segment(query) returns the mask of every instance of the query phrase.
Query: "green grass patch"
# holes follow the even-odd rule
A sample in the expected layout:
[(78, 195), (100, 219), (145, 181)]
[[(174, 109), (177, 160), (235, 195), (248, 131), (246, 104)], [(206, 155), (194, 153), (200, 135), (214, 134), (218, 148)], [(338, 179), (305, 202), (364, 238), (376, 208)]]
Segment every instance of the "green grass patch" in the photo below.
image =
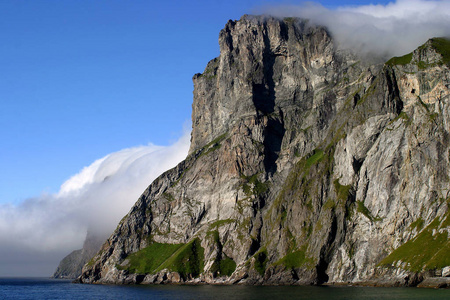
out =
[(266, 249), (263, 249), (259, 251), (253, 256), (256, 258), (254, 266), (256, 271), (262, 276), (264, 276), (268, 260), (267, 251)]
[(442, 62), (445, 64), (450, 65), (450, 40), (445, 38), (432, 38), (431, 41), (432, 46), (436, 51), (437, 52), (441, 54), (443, 58)]
[(228, 133), (224, 133), (213, 140), (204, 146), (201, 150), (202, 151), (199, 157), (203, 156), (215, 151), (221, 147), (221, 142), (226, 138), (227, 134)]
[(423, 229), (424, 224), (424, 220), (421, 218), (418, 219), (412, 223), (411, 222), (410, 229), (412, 230), (417, 229), (419, 231)]
[(283, 208), (281, 212), (281, 222), (282, 222), (284, 223), (287, 217), (287, 210)]
[(87, 264), (87, 265), (91, 267), (95, 264), (96, 260), (95, 261), (95, 256), (92, 258), (91, 258)]
[(166, 268), (171, 271), (178, 272), (184, 280), (190, 276), (194, 277), (198, 277), (203, 270), (204, 264), (204, 250), (201, 246), (200, 239), (196, 238), (181, 247), (168, 259), (156, 270), (158, 271)]
[(379, 217), (374, 217), (370, 211), (364, 204), (362, 201), (357, 201), (357, 211), (365, 216), (372, 222), (376, 221), (380, 221), (383, 219)]
[(227, 276), (231, 276), (233, 272), (234, 272), (236, 268), (236, 264), (233, 259), (230, 258), (225, 255), (224, 254), (224, 258), (218, 261), (215, 261), (210, 269), (214, 276), (223, 276), (223, 275)]
[[(222, 245), (220, 239), (219, 232), (216, 230), (210, 231), (206, 234), (211, 235), (218, 248), (218, 254), (210, 269), (214, 277), (220, 276), (224, 275), (229, 276), (234, 272), (236, 268), (236, 264), (234, 260), (225, 255), (222, 251)], [(230, 221), (234, 222), (236, 220), (227, 219), (229, 220), (221, 220), (217, 222), (232, 220)]]
[(310, 267), (314, 266), (314, 261), (306, 255), (306, 246), (303, 246), (302, 248), (294, 252), (288, 254), (275, 263), (275, 265), (282, 265), (286, 267), (288, 269), (293, 269), (302, 267), (306, 267), (310, 268)]
[(425, 270), (431, 270), (450, 266), (450, 243), (447, 230), (443, 230), (440, 234), (439, 229), (448, 227), (449, 217), (449, 213), (447, 213), (446, 218), (441, 223), (438, 217), (414, 238), (394, 250), (391, 254), (381, 261), (379, 265), (389, 267), (395, 266), (398, 261), (406, 263), (405, 269), (416, 272), (419, 272)]
[(316, 164), (322, 160), (324, 156), (324, 154), (323, 150), (319, 149), (315, 149), (312, 155), (306, 160), (305, 166), (308, 170), (312, 165)]
[(278, 217), (275, 221), (270, 221), (272, 226), (276, 226), (285, 221), (288, 216), (289, 212), (284, 204), (293, 201), (291, 200), (299, 201), (308, 209), (312, 211), (313, 209), (313, 198), (320, 193), (320, 186), (317, 182), (322, 180), (325, 176), (329, 176), (332, 168), (334, 157), (334, 147), (331, 147), (323, 151), (320, 147), (316, 149), (311, 153), (301, 158), (294, 166), (287, 177), (278, 195), (275, 200), (271, 205), (269, 215), (275, 210)]
[(410, 125), (412, 122), (412, 121), (406, 112), (402, 111), (399, 115), (389, 122), (389, 125), (393, 124), (395, 122), (400, 119), (402, 119), (406, 126)]
[(327, 200), (325, 204), (324, 204), (322, 208), (325, 209), (330, 209), (332, 210), (336, 208), (336, 204), (333, 200), (329, 199), (330, 200)]
[(351, 192), (351, 185), (342, 185), (339, 183), (339, 179), (335, 179), (333, 182), (335, 188), (338, 201), (341, 202), (341, 201), (345, 202), (348, 198)]
[[(420, 69), (424, 69), (438, 65), (443, 64), (450, 65), (450, 40), (445, 38), (432, 38), (431, 41), (431, 47), (438, 53), (442, 55), (442, 60), (439, 62), (431, 64), (425, 61), (420, 61), (414, 62), (418, 67)], [(411, 63), (413, 55), (413, 53), (410, 53), (400, 57), (394, 57), (387, 61), (386, 65), (392, 66), (397, 65), (405, 65)], [(418, 48), (422, 50), (427, 46), (425, 44)]]
[(257, 195), (255, 196), (261, 195), (267, 192), (269, 188), (269, 187), (268, 183), (264, 183), (258, 180), (258, 174), (255, 174), (251, 176), (241, 176), (246, 182), (244, 183), (242, 187), (245, 194), (250, 197), (252, 195)]
[(412, 59), (413, 54), (412, 52), (403, 56), (398, 57), (394, 57), (387, 61), (386, 64), (390, 66), (399, 65), (405, 65), (410, 63)]
[(349, 248), (348, 254), (350, 259), (352, 259), (354, 256), (356, 251), (355, 249), (355, 245), (352, 243)]
[(128, 266), (123, 268), (127, 270), (131, 273), (146, 274), (155, 272), (158, 268), (162, 264), (178, 250), (184, 245), (182, 244), (173, 244), (153, 243), (143, 249), (128, 256), (127, 258), (129, 261)]
[(220, 227), (229, 224), (234, 223), (237, 221), (234, 219), (226, 219), (222, 220), (218, 220), (210, 224), (210, 229), (216, 229)]
[(118, 268), (127, 270), (131, 273), (146, 274), (155, 273), (166, 268), (174, 272), (178, 272), (183, 279), (199, 276), (203, 270), (204, 262), (204, 249), (201, 247), (200, 240), (197, 238), (186, 244), (174, 244), (154, 243), (139, 251), (128, 256), (127, 258), (129, 262), (127, 266)]
[[(357, 105), (361, 105), (365, 103), (366, 100), (374, 94), (378, 86), (378, 84), (379, 78), (376, 78), (372, 84), (371, 84), (367, 90), (357, 102)], [(356, 92), (358, 93), (363, 89), (361, 88)], [(352, 99), (354, 96), (353, 94)]]

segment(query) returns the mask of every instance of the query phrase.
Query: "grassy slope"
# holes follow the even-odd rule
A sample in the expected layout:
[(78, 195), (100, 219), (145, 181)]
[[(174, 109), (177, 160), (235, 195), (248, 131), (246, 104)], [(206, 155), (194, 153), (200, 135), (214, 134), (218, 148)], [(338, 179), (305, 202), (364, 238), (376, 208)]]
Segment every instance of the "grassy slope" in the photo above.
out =
[(424, 229), (413, 239), (407, 242), (396, 249), (379, 264), (382, 266), (389, 267), (396, 266), (398, 262), (406, 263), (403, 267), (408, 270), (416, 272), (426, 270), (430, 270), (442, 268), (446, 266), (450, 266), (450, 242), (447, 231), (450, 226), (450, 213), (449, 212), (441, 219), (437, 218)]
[(137, 252), (132, 254), (127, 258), (129, 261), (127, 266), (120, 269), (127, 269), (130, 273), (147, 274), (155, 273), (161, 270), (166, 269), (179, 273), (185, 279), (189, 277), (189, 276), (196, 277), (203, 271), (204, 261), (204, 250), (200, 244), (200, 240), (197, 238), (186, 244), (171, 244), (153, 243), (147, 247)]

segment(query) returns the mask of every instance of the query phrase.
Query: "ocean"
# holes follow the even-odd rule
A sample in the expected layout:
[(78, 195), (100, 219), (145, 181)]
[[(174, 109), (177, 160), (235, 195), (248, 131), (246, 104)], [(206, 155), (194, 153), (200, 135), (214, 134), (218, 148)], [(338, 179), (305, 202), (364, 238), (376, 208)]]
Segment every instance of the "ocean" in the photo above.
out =
[(132, 285), (124, 286), (75, 284), (68, 280), (60, 280), (41, 278), (0, 278), (0, 299), (117, 299), (121, 300), (134, 299), (211, 299), (215, 300), (228, 299), (323, 299), (413, 299), (450, 299), (450, 289), (392, 288), (352, 287), (284, 286), (220, 286), (200, 285), (196, 286), (184, 285), (154, 285), (148, 286)]

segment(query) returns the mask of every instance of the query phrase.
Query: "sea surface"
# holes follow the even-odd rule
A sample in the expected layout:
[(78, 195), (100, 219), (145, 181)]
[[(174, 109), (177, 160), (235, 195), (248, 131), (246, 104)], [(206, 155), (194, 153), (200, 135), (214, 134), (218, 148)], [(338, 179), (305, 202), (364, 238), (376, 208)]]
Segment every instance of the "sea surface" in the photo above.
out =
[(123, 286), (74, 284), (67, 280), (60, 280), (41, 278), (0, 278), (0, 299), (117, 299), (121, 300), (134, 299), (209, 299), (217, 300), (230, 299), (339, 299), (450, 299), (450, 290), (440, 289), (394, 288), (350, 287), (287, 286), (217, 286), (201, 285), (197, 286), (181, 285), (161, 285), (143, 286), (135, 285)]

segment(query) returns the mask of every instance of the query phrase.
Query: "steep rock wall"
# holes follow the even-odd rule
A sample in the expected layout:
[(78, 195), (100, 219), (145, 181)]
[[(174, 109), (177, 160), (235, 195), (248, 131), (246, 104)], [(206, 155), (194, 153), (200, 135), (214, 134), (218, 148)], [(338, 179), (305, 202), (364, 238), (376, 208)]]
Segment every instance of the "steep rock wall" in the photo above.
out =
[[(240, 21), (228, 21), (219, 38), (221, 55), (209, 63), (203, 73), (194, 75), (193, 128), (189, 156), (175, 168), (163, 174), (150, 185), (99, 252), (84, 268), (79, 281), (93, 283), (136, 283), (187, 282), (269, 284), (303, 284), (333, 282), (366, 282), (390, 278), (390, 283), (418, 284), (424, 271), (442, 269), (448, 264), (438, 252), (448, 246), (448, 203), (449, 178), (448, 101), (449, 69), (432, 40), (403, 60), (391, 60), (385, 65), (369, 65), (349, 52), (336, 49), (331, 37), (325, 28), (310, 25), (303, 20), (245, 16)], [(423, 235), (429, 238), (429, 230), (437, 248), (428, 259), (439, 258), (435, 266), (428, 262), (409, 262), (399, 247)]]

